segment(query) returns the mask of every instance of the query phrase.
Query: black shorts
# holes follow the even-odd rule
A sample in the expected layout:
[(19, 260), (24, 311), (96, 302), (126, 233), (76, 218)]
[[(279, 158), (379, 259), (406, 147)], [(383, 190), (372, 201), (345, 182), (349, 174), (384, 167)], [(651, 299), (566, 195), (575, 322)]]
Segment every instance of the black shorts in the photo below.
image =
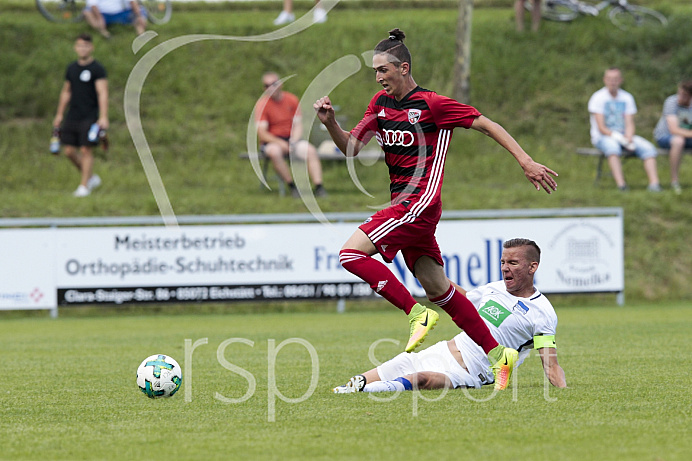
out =
[(91, 147), (97, 145), (98, 141), (94, 143), (88, 141), (88, 133), (91, 126), (96, 120), (77, 121), (69, 120), (64, 120), (60, 132), (60, 140), (63, 145), (74, 146), (78, 147), (83, 146), (87, 146)]
[[(262, 143), (260, 147), (260, 154), (266, 156), (265, 148), (267, 143)], [(289, 143), (290, 143), (290, 138), (286, 137), (279, 137)], [(289, 154), (290, 153), (285, 153), (284, 156), (288, 156)]]

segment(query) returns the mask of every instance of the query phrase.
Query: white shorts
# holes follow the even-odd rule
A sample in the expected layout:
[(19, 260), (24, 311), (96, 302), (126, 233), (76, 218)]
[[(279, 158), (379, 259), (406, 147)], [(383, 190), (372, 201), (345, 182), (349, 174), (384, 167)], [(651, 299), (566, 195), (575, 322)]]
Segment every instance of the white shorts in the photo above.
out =
[(377, 367), (378, 374), (382, 380), (392, 380), (406, 375), (424, 371), (441, 373), (447, 376), (455, 388), (463, 386), (466, 387), (481, 387), (463, 367), (459, 364), (450, 351), (446, 341), (441, 341), (422, 351), (415, 353), (402, 353), (390, 360)]

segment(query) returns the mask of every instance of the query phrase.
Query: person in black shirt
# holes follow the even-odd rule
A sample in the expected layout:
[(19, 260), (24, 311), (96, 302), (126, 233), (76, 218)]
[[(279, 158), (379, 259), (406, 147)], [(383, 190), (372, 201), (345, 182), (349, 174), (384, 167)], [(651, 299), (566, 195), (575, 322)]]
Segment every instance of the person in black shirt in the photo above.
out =
[[(94, 48), (91, 36), (83, 33), (76, 39), (74, 49), (78, 56), (78, 60), (68, 65), (65, 75), (65, 81), (60, 94), (58, 106), (53, 126), (60, 129), (60, 139), (65, 148), (65, 154), (75, 165), (81, 173), (81, 183), (72, 195), (83, 198), (102, 183), (98, 175), (93, 174), (93, 147), (99, 142), (90, 142), (88, 135), (91, 126), (96, 122), (101, 130), (108, 130), (108, 87), (106, 70), (92, 55)], [(68, 108), (67, 116), (63, 116)]]

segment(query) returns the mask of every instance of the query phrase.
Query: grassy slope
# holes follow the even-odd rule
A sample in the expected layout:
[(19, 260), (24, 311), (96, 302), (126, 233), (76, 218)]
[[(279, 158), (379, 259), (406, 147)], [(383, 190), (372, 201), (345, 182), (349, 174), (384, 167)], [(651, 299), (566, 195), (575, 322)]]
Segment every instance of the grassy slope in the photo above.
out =
[[(692, 236), (686, 229), (692, 220), (692, 168), (687, 158), (682, 167), (683, 196), (677, 197), (668, 192), (655, 197), (644, 192), (645, 176), (638, 161), (625, 162), (625, 171), (633, 190), (626, 196), (615, 191), (610, 177), (593, 186), (594, 159), (575, 156), (574, 147), (589, 144), (586, 105), (589, 95), (601, 86), (602, 70), (611, 64), (624, 68), (627, 89), (637, 96), (639, 133), (649, 137), (664, 97), (674, 92), (676, 80), (692, 74), (689, 58), (692, 40), (685, 27), (692, 17), (691, 8), (677, 4), (656, 4), (671, 17), (671, 28), (655, 31), (623, 33), (612, 27), (605, 17), (581, 19), (569, 24), (544, 23), (540, 34), (515, 34), (511, 9), (477, 8), (473, 13), (472, 104), (506, 127), (537, 160), (559, 171), (559, 192), (551, 196), (533, 191), (512, 159), (491, 141), (475, 133), (457, 131), (447, 167), (444, 197), (446, 209), (624, 206), (627, 299), (692, 299), (688, 259)], [(354, 7), (334, 10), (328, 23), (279, 41), (248, 43), (214, 40), (190, 44), (166, 55), (149, 75), (142, 96), (142, 115), (146, 134), (176, 214), (211, 214), (306, 211), (302, 202), (278, 198), (274, 192), (261, 191), (248, 162), (236, 157), (244, 149), (249, 112), (261, 89), (258, 84), (261, 73), (271, 68), (292, 77), (285, 89), (301, 94), (326, 65), (348, 54), (358, 55), (372, 47), (388, 28), (398, 26), (407, 32), (414, 57), (414, 74), (419, 85), (450, 93), (456, 14), (455, 9), (401, 10), (388, 13), (384, 21), (381, 9), (365, 15)], [(47, 154), (47, 140), (66, 62), (73, 60), (72, 39), (85, 25), (56, 25), (45, 22), (35, 11), (17, 7), (0, 16), (0, 154), (3, 164), (1, 217), (52, 216), (153, 215), (158, 211), (126, 127), (122, 104), (124, 87), (133, 65), (149, 50), (170, 38), (191, 34), (251, 35), (269, 32), (274, 10), (245, 8), (215, 7), (211, 10), (177, 11), (170, 24), (154, 29), (160, 35), (134, 56), (130, 47), (133, 34), (122, 27), (109, 42), (96, 38), (96, 56), (108, 67), (111, 90), (111, 153), (95, 166), (106, 184), (88, 200), (75, 201), (70, 195), (78, 179), (69, 162)], [(358, 169), (359, 179), (376, 198), (369, 199), (356, 190), (341, 165), (325, 165), (325, 180), (331, 196), (319, 203), (325, 211), (361, 211), (386, 200), (386, 171), (382, 166)], [(365, 65), (331, 94), (351, 123), (358, 119), (377, 86)], [(667, 184), (667, 159), (658, 160), (662, 182)]]
[[(561, 460), (614, 459), (669, 461), (687, 459), (690, 449), (690, 368), (680, 368), (677, 355), (669, 353), (668, 344), (688, 344), (692, 315), (684, 304), (638, 306), (626, 310), (599, 307), (560, 310), (559, 351), (570, 389), (549, 389), (545, 399), (540, 360), (533, 354), (518, 371), (518, 389), (493, 397), (491, 389), (451, 392), (437, 401), (440, 391), (425, 392), (415, 403), (410, 392), (384, 404), (362, 395), (333, 395), (328, 390), (357, 372), (371, 367), (367, 348), (381, 337), (404, 340), (400, 314), (393, 312), (336, 314), (316, 313), (220, 316), (202, 315), (75, 317), (6, 320), (0, 324), (3, 376), (0, 397), (0, 425), (4, 459), (133, 459), (142, 455), (165, 454), (180, 459), (324, 459), (396, 458), (449, 459), (452, 451), (465, 460), (485, 457), (489, 451), (506, 459), (530, 460), (539, 452)], [(275, 422), (268, 422), (268, 344), (273, 338), (275, 346), (292, 337), (304, 338), (312, 345), (319, 360), (317, 388), (307, 400), (290, 404), (276, 398)], [(169, 401), (149, 401), (135, 388), (135, 370), (141, 359), (153, 353), (168, 353), (184, 367), (184, 387)], [(307, 392), (313, 367), (308, 351), (298, 344), (288, 344), (276, 355), (276, 384), (282, 395), (296, 400)], [(248, 391), (248, 380), (222, 367), (216, 359), (219, 346), (228, 338), (248, 338), (255, 345), (231, 344), (223, 351), (225, 359), (255, 376), (256, 390), (242, 403), (225, 404), (213, 398), (217, 392), (226, 398), (241, 399)], [(376, 357), (382, 361), (398, 353), (401, 347), (385, 341), (376, 348)], [(456, 334), (451, 321), (445, 321), (432, 333), (431, 343)], [(207, 337), (187, 362), (184, 341), (194, 342)], [(503, 444), (497, 445), (499, 425), (502, 429)], [(191, 401), (184, 400), (189, 386)]]

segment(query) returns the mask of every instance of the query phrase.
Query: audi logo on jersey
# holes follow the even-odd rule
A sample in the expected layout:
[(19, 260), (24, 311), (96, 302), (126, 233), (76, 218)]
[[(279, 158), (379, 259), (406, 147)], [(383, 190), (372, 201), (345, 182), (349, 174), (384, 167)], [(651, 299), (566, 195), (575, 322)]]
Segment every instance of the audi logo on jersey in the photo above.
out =
[(406, 147), (411, 146), (414, 142), (414, 134), (405, 130), (388, 130), (384, 129), (376, 133), (376, 140), (381, 147), (388, 146), (401, 146)]

